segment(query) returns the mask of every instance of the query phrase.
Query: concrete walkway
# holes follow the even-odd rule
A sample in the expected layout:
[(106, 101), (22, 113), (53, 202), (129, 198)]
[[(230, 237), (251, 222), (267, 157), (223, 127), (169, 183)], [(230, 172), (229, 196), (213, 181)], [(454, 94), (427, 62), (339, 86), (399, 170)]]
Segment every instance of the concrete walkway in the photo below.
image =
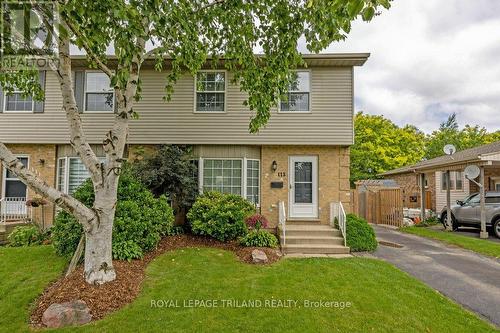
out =
[(375, 257), (388, 261), (403, 270), (460, 304), (500, 327), (500, 260), (491, 258), (458, 248), (446, 246), (442, 243), (417, 236), (404, 234), (397, 231), (374, 225), (373, 226), (379, 240), (400, 244), (403, 248), (398, 248), (381, 245), (374, 253)]

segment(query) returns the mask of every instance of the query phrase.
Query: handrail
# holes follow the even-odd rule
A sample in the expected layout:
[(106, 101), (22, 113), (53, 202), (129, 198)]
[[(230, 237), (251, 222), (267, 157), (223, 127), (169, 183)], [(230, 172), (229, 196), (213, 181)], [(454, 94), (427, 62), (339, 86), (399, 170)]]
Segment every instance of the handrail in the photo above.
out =
[(0, 223), (5, 223), (9, 220), (23, 220), (28, 221), (31, 215), (31, 207), (27, 207), (26, 202), (27, 204), (27, 199), (24, 197), (6, 197), (4, 198), (0, 198)]
[(346, 241), (346, 213), (342, 203), (340, 202), (331, 202), (330, 207), (330, 223), (332, 227), (337, 228), (337, 224), (339, 226), (338, 227), (341, 232), (344, 242), (344, 246), (347, 246)]
[(279, 225), (281, 226), (282, 232), (282, 245), (286, 245), (286, 216), (285, 205), (284, 201), (279, 201), (278, 205), (279, 209)]

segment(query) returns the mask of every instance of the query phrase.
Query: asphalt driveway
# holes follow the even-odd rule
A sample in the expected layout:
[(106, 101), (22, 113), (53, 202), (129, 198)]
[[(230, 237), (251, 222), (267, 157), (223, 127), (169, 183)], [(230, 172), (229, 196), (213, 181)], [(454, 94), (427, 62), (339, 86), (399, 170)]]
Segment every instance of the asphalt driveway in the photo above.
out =
[(375, 257), (388, 261), (413, 276), (496, 325), (500, 327), (500, 260), (491, 258), (458, 248), (445, 245), (439, 242), (416, 236), (405, 234), (386, 228), (374, 225), (378, 240), (386, 241), (403, 245), (402, 249), (381, 245), (374, 253)]

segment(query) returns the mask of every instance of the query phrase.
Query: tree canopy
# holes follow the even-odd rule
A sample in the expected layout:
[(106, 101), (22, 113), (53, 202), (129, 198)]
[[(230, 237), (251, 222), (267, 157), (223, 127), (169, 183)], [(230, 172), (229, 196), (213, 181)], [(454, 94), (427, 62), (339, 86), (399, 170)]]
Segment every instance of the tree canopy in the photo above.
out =
[(500, 141), (500, 131), (488, 132), (486, 128), (475, 125), (466, 125), (460, 129), (456, 114), (452, 114), (434, 131), (430, 134), (426, 135), (413, 125), (407, 125), (401, 128), (382, 116), (370, 115), (360, 112), (355, 117), (355, 142), (351, 149), (351, 182), (362, 179), (378, 178), (380, 174), (393, 169), (416, 163), (424, 159), (430, 159), (444, 155), (443, 149), (446, 144), (454, 144), (458, 150), (462, 150), (493, 142)]

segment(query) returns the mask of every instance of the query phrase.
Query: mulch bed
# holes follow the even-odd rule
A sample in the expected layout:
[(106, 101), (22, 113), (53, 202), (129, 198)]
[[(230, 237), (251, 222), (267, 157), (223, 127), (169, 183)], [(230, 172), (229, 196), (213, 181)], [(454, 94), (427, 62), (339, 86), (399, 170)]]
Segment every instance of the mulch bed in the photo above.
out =
[[(155, 250), (149, 253), (141, 260), (124, 261), (114, 260), (113, 263), (117, 277), (114, 281), (98, 286), (86, 283), (83, 276), (83, 266), (81, 265), (69, 276), (63, 277), (51, 284), (35, 302), (35, 307), (31, 315), (30, 323), (35, 327), (44, 327), (41, 320), (44, 312), (51, 304), (67, 302), (73, 300), (83, 300), (89, 308), (92, 315), (92, 320), (98, 320), (132, 302), (139, 294), (147, 265), (156, 257), (168, 251), (190, 247), (207, 247), (218, 248), (234, 252), (242, 262), (253, 264), (251, 253), (256, 248), (248, 247), (243, 247), (236, 242), (223, 243), (213, 239), (188, 235), (180, 235), (165, 237)], [(267, 248), (258, 248), (266, 253), (269, 260), (268, 264), (274, 263), (280, 259), (279, 250)]]

